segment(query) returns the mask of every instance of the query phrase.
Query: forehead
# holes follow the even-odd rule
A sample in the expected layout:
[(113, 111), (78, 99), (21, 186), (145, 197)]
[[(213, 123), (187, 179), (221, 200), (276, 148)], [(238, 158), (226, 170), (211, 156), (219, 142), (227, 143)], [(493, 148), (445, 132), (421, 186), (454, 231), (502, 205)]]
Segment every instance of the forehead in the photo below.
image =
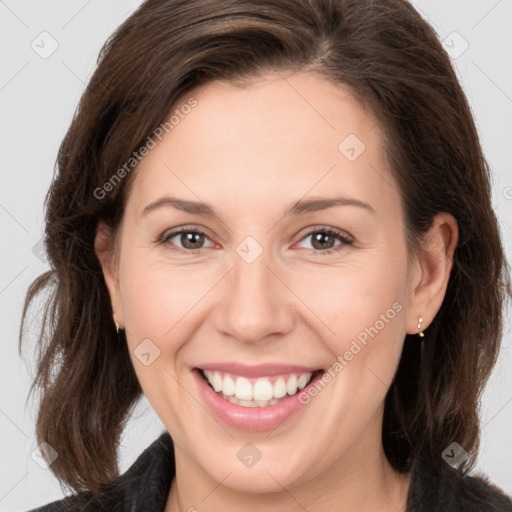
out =
[[(139, 211), (158, 194), (165, 192), (195, 200), (208, 197), (224, 197), (223, 201), (240, 207), (259, 204), (267, 199), (273, 204), (277, 200), (288, 203), (305, 195), (321, 195), (345, 192), (366, 201), (376, 200), (391, 203), (397, 199), (397, 191), (386, 167), (380, 128), (373, 115), (355, 100), (348, 88), (312, 74), (297, 73), (287, 75), (271, 74), (260, 77), (240, 86), (221, 81), (212, 82), (198, 88), (181, 98), (173, 108), (174, 124), (139, 165), (132, 190), (134, 207)], [(180, 109), (191, 97), (195, 102), (194, 108)]]

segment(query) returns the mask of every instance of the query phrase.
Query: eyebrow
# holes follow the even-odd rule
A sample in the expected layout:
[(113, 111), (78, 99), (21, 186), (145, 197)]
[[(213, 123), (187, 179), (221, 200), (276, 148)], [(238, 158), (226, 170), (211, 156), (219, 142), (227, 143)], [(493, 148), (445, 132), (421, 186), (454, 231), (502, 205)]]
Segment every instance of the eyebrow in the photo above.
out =
[[(374, 214), (376, 213), (372, 206), (369, 204), (354, 198), (337, 197), (339, 198), (314, 198), (302, 199), (292, 204), (284, 215), (299, 215), (322, 210), (338, 206), (354, 206), (362, 208)], [(218, 217), (213, 207), (203, 202), (192, 201), (168, 196), (164, 196), (152, 202), (145, 207), (141, 216), (144, 216), (158, 208), (166, 206), (170, 206), (187, 213), (192, 214), (209, 217)]]

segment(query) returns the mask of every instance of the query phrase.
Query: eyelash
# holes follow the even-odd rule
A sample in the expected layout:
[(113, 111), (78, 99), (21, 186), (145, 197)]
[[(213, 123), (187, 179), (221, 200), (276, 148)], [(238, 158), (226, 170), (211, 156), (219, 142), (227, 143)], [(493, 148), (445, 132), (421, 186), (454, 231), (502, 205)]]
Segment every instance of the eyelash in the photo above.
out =
[[(321, 255), (329, 255), (339, 251), (346, 245), (352, 245), (354, 241), (342, 232), (333, 228), (321, 226), (315, 226), (300, 239), (300, 243), (309, 236), (316, 233), (321, 233), (338, 238), (342, 243), (330, 249), (324, 251), (312, 249), (309, 250)], [(184, 253), (198, 252), (206, 248), (194, 249), (183, 249), (178, 247), (174, 244), (170, 244), (170, 239), (183, 233), (193, 233), (202, 235), (208, 238), (206, 232), (198, 228), (193, 228), (185, 226), (167, 234), (165, 233), (161, 236), (157, 242), (161, 244), (167, 245), (174, 251)]]

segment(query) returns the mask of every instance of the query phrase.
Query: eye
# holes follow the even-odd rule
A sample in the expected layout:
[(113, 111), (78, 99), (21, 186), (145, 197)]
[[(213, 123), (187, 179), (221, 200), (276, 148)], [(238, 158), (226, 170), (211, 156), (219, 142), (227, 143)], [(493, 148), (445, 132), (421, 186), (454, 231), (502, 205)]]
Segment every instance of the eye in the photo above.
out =
[[(342, 250), (344, 246), (353, 244), (354, 240), (341, 231), (330, 227), (320, 226), (316, 226), (301, 239), (301, 242), (309, 237), (312, 237), (311, 241), (313, 248), (312, 250), (318, 252), (323, 255), (328, 255), (338, 251)], [(342, 242), (334, 246), (333, 245), (336, 238)]]
[[(316, 226), (301, 238), (301, 242), (312, 236), (313, 251), (324, 255), (328, 255), (343, 249), (344, 246), (353, 244), (353, 239), (348, 236), (343, 232), (330, 227), (320, 226)], [(205, 232), (200, 229), (185, 226), (162, 235), (158, 241), (159, 243), (168, 245), (171, 249), (180, 252), (198, 252), (206, 247), (203, 247), (205, 240), (209, 240)], [(333, 245), (336, 238), (341, 242), (337, 245)]]
[[(202, 245), (204, 244), (205, 239), (208, 239), (204, 231), (197, 228), (182, 227), (169, 233), (164, 234), (159, 240), (160, 243), (167, 244), (174, 250), (181, 252), (197, 251), (203, 249)], [(179, 247), (176, 242), (181, 243), (183, 247)], [(175, 241), (172, 239), (178, 239)]]

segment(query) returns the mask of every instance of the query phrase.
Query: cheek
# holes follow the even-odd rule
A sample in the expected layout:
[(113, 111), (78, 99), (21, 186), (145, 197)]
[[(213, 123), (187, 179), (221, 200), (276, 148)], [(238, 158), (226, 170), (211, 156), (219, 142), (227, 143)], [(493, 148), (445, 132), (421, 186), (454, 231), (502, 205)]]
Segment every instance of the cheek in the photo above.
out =
[(177, 382), (181, 380), (184, 365), (181, 356), (181, 349), (192, 335), (194, 329), (190, 320), (194, 315), (190, 314), (197, 300), (206, 293), (195, 286), (200, 286), (200, 279), (190, 279), (191, 273), (184, 272), (170, 266), (152, 262), (145, 255), (144, 251), (125, 252), (120, 269), (120, 289), (127, 342), (135, 371), (144, 393), (163, 422), (169, 424), (169, 417), (176, 418), (172, 411), (181, 410), (184, 397)]
[(404, 331), (403, 314), (404, 291), (406, 286), (406, 277), (403, 270), (406, 266), (406, 257), (399, 251), (383, 250), (355, 258), (342, 266), (318, 273), (303, 276), (293, 281), (293, 287), (313, 313), (318, 325), (315, 329), (323, 333), (322, 337), (333, 353), (339, 355), (350, 349), (353, 340), (358, 340), (363, 344), (376, 337), (390, 341), (400, 339), (400, 335)]
[(156, 280), (150, 271), (134, 265), (127, 269), (121, 281), (121, 291), (123, 303), (123, 311), (127, 333), (130, 333), (133, 342), (140, 338), (153, 338), (157, 339), (161, 337), (166, 324), (172, 322), (172, 312), (177, 301), (177, 297), (173, 294), (172, 289), (165, 286), (165, 280)]
[[(333, 424), (342, 416), (345, 427), (341, 429), (339, 443), (343, 442), (342, 435), (358, 431), (363, 423), (369, 420), (382, 402), (391, 383), (399, 361), (405, 332), (404, 319), (404, 291), (407, 283), (403, 270), (406, 264), (405, 253), (384, 251), (377, 256), (374, 252), (366, 261), (362, 258), (355, 264), (332, 273), (329, 279), (311, 295), (311, 307), (330, 328), (320, 327), (324, 333), (323, 342), (333, 357), (329, 372), (332, 377), (329, 386), (336, 397), (337, 407), (327, 412)], [(357, 409), (352, 406), (359, 403)]]
[(211, 272), (200, 272), (192, 266), (186, 267), (173, 265), (161, 260), (156, 260), (143, 250), (126, 253), (120, 269), (121, 292), (124, 318), (128, 340), (132, 350), (144, 339), (149, 338), (157, 344), (161, 352), (172, 358), (197, 326), (195, 320), (201, 308), (201, 303), (215, 282), (215, 276), (208, 276)]

